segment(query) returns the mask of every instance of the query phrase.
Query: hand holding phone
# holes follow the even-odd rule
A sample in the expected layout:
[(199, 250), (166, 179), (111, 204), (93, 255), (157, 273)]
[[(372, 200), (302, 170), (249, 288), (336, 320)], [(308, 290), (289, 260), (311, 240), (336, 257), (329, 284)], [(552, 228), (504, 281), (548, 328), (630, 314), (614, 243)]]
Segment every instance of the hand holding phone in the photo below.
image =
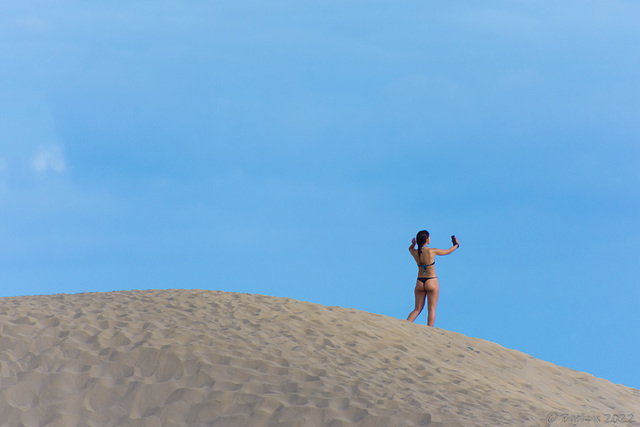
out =
[(460, 246), (459, 245), (458, 239), (454, 236), (456, 235), (452, 235), (451, 237), (452, 241), (452, 243), (454, 246), (456, 245)]

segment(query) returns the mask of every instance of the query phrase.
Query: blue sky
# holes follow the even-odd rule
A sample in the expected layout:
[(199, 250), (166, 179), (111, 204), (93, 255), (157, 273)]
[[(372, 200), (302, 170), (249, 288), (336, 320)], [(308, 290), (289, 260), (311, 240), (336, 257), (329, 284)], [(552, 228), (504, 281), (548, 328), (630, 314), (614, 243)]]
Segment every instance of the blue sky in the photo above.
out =
[(160, 288), (199, 288), (282, 296), (405, 318), (413, 307), (413, 289), (417, 270), (406, 248), (417, 231), (427, 228), (435, 247), (448, 247), (451, 233), (460, 237), (461, 250), (437, 260), (441, 291), (435, 326), (496, 342), (551, 362), (640, 389), (639, 280), (640, 146), (640, 27), (640, 4), (631, 1), (487, 2), (274, 1), (185, 1), (69, 2), (3, 2), (0, 12), (0, 296)]

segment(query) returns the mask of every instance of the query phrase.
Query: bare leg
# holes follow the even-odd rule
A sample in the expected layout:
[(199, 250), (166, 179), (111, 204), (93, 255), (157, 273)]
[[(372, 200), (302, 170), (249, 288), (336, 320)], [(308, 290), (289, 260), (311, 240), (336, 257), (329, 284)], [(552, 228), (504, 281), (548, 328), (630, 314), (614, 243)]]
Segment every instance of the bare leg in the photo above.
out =
[(415, 308), (408, 316), (407, 320), (413, 323), (423, 309), (425, 304), (425, 299), (427, 294), (424, 289), (424, 285), (420, 281), (416, 281), (416, 286), (414, 291), (415, 297)]
[(427, 297), (427, 310), (428, 308), (427, 324), (432, 327), (434, 326), (436, 313), (436, 309), (439, 293), (439, 285), (436, 278), (436, 280), (429, 280), (427, 286), (428, 288), (426, 293)]

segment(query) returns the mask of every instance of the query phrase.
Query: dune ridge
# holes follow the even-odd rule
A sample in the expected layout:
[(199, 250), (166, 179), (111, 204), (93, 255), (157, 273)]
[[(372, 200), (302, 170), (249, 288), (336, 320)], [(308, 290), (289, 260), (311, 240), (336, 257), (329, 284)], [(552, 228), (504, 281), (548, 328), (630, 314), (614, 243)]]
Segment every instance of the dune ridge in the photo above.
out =
[[(540, 360), (498, 344), (452, 332), (352, 309), (324, 306), (283, 298), (215, 291), (174, 289), (13, 297), (0, 298), (0, 425), (18, 426), (376, 426), (482, 426), (613, 425), (602, 418), (607, 414), (633, 414), (633, 422), (614, 425), (640, 425), (640, 391)], [(601, 417), (573, 422), (562, 415)]]

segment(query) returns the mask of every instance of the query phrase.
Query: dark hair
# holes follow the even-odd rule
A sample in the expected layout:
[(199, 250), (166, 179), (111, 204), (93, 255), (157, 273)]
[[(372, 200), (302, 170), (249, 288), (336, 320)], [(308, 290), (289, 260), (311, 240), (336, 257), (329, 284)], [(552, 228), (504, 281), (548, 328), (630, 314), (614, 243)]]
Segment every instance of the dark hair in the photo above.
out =
[(424, 230), (418, 232), (416, 237), (416, 241), (418, 245), (418, 260), (420, 256), (422, 248), (426, 243), (430, 235), (428, 231)]

